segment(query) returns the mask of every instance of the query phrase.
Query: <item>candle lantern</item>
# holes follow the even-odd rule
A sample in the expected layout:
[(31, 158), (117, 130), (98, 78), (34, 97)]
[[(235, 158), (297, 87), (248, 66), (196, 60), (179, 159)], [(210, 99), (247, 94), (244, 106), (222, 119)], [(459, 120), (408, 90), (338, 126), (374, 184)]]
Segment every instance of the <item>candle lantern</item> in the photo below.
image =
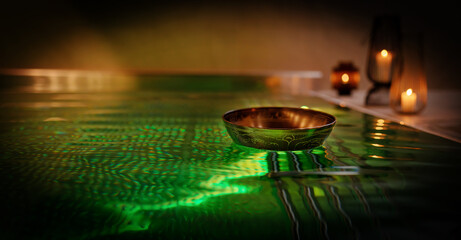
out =
[(390, 103), (392, 108), (397, 112), (407, 114), (414, 114), (419, 112), (426, 106), (427, 98), (427, 86), (424, 68), (423, 59), (422, 35), (406, 35), (403, 44), (403, 64), (402, 75), (393, 80), (390, 92)]
[(367, 74), (368, 78), (373, 84), (372, 88), (368, 91), (365, 101), (366, 105), (385, 105), (389, 104), (389, 91), (392, 80), (401, 74), (401, 54), (400, 43), (401, 39), (400, 26), (400, 18), (393, 16), (384, 16), (375, 18), (373, 23), (370, 40), (367, 63)]
[(359, 70), (354, 66), (352, 62), (340, 62), (339, 65), (334, 68), (331, 74), (331, 79), (332, 87), (338, 90), (338, 95), (350, 95), (352, 90), (357, 88), (360, 80)]

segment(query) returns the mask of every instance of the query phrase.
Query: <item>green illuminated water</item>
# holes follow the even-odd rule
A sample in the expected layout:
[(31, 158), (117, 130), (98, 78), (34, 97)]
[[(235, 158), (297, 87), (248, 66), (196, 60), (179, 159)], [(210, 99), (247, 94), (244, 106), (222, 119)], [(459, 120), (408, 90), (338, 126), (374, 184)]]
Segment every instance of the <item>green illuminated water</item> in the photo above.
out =
[[(3, 76), (1, 81), (11, 81), (1, 90), (1, 138), (0, 173), (1, 239), (282, 239), (445, 239), (459, 235), (459, 207), (455, 192), (460, 186), (458, 179), (461, 149), (459, 144), (392, 122), (333, 105), (317, 98), (279, 94), (265, 90), (261, 79), (224, 76), (132, 78), (126, 88), (89, 87), (75, 90), (65, 78), (52, 85), (50, 81), (28, 77), (22, 78)], [(337, 125), (323, 146), (305, 151), (275, 152), (246, 148), (231, 142), (220, 117), (227, 110), (258, 106), (305, 106), (337, 116)], [(285, 177), (267, 177), (269, 172), (281, 174)], [(297, 172), (310, 173), (292, 177)]]

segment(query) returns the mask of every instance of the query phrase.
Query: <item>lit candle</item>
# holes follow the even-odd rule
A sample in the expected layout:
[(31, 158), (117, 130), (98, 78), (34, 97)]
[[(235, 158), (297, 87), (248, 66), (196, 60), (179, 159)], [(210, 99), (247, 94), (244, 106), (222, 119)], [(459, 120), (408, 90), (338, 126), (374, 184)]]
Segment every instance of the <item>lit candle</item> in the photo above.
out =
[(376, 55), (377, 71), (378, 80), (383, 81), (388, 81), (390, 78), (392, 62), (392, 55), (390, 52), (385, 49), (383, 49)]
[(401, 106), (402, 112), (413, 112), (415, 111), (416, 103), (417, 98), (416, 93), (413, 92), (411, 88), (410, 88), (401, 94)]
[(341, 75), (341, 80), (343, 84), (347, 84), (349, 81), (349, 75), (346, 73), (345, 73)]

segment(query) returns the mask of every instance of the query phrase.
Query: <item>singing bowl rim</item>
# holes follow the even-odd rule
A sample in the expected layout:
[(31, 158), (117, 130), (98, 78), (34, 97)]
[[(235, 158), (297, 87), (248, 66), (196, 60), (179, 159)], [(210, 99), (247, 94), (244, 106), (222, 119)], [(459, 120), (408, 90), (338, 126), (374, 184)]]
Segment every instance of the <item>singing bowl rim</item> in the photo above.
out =
[[(278, 130), (282, 131), (291, 130), (299, 130), (320, 129), (326, 127), (332, 126), (336, 124), (336, 117), (328, 113), (321, 111), (303, 108), (291, 107), (254, 107), (250, 108), (246, 108), (236, 109), (228, 111), (222, 115), (222, 117), (223, 121), (229, 124), (236, 126), (256, 129), (267, 130)], [(287, 128), (281, 128), (261, 127), (257, 127), (240, 124), (230, 121), (226, 118), (227, 116), (240, 112), (248, 111), (252, 111), (253, 109), (256, 111), (264, 109), (270, 109), (279, 110), (288, 109), (292, 110), (299, 111), (314, 113), (326, 116), (331, 119), (332, 119), (332, 121), (326, 124), (320, 125), (313, 127), (295, 128), (297, 127)]]

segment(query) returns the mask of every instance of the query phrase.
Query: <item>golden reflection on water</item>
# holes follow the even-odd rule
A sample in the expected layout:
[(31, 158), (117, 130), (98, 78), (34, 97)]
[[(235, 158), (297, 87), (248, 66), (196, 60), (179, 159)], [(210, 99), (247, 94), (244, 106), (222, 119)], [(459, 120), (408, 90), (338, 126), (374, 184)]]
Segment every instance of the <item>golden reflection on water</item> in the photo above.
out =
[(136, 89), (137, 84), (133, 76), (131, 75), (120, 72), (105, 72), (99, 71), (77, 70), (45, 69), (23, 69), (12, 72), (13, 75), (26, 76), (30, 76), (32, 81), (29, 86), (25, 87), (26, 92), (37, 93), (71, 93), (94, 92), (105, 92), (114, 91), (112, 92), (128, 91)]
[(377, 119), (375, 123), (374, 124), (374, 129), (377, 130), (381, 131), (382, 130), (387, 130), (389, 127), (389, 123), (391, 122), (383, 119)]
[(31, 90), (35, 93), (50, 92), (48, 93), (67, 92), (90, 92), (113, 91), (125, 91), (135, 89), (136, 86), (130, 77), (116, 76), (108, 74), (93, 72), (76, 72), (71, 71), (62, 73), (51, 72), (47, 75), (43, 76), (36, 76), (33, 78), (34, 82)]

